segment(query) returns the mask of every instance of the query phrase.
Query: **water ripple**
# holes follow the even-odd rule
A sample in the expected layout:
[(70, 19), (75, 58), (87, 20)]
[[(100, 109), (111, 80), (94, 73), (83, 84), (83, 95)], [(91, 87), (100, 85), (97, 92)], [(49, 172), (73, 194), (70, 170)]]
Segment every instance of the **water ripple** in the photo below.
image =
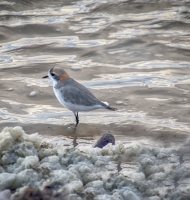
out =
[[(4, 1), (0, 3), (1, 10), (0, 15), (1, 26), (0, 35), (0, 68), (1, 72), (0, 83), (2, 93), (1, 108), (1, 124), (9, 122), (26, 123), (46, 123), (61, 124), (61, 116), (63, 115), (67, 123), (73, 120), (72, 113), (66, 111), (60, 112), (51, 93), (49, 81), (40, 79), (53, 66), (61, 66), (75, 79), (89, 88), (93, 89), (96, 93), (100, 92), (102, 99), (107, 98), (113, 104), (118, 101), (124, 101), (125, 97), (129, 97), (128, 108), (125, 103), (118, 112), (109, 114), (103, 112), (82, 114), (85, 122), (97, 124), (115, 124), (126, 125), (128, 120), (136, 120), (144, 124), (171, 127), (176, 130), (188, 130), (188, 113), (186, 113), (189, 106), (190, 62), (189, 53), (190, 45), (189, 32), (189, 3), (185, 1), (166, 0), (164, 1), (140, 0), (129, 1), (121, 0), (117, 1), (111, 0), (65, 1), (56, 1), (48, 0), (48, 2), (23, 0), (14, 2)], [(16, 103), (8, 102), (16, 96), (18, 91), (20, 96), (28, 97), (29, 91), (26, 85), (30, 85), (32, 89), (39, 92), (36, 98), (17, 98)], [(152, 99), (172, 99), (176, 97), (180, 99), (175, 102), (166, 101), (166, 110), (159, 107), (162, 100), (156, 101)], [(38, 104), (44, 102), (43, 95), (45, 95), (52, 106)], [(171, 103), (176, 104), (169, 116), (164, 116), (165, 112), (170, 111)], [(143, 91), (140, 99), (138, 95), (139, 91)], [(137, 111), (130, 112), (135, 106)], [(146, 107), (147, 102), (142, 99), (153, 105)], [(12, 105), (19, 108), (14, 111)], [(174, 112), (175, 118), (171, 120)], [(181, 99), (186, 99), (183, 104)], [(176, 114), (182, 111), (182, 115)], [(41, 94), (43, 86), (45, 89)], [(13, 90), (6, 90), (13, 87)], [(33, 102), (34, 106), (28, 103)], [(23, 109), (21, 105), (26, 105)], [(24, 115), (25, 111), (29, 115)], [(181, 119), (181, 123), (176, 120)]]

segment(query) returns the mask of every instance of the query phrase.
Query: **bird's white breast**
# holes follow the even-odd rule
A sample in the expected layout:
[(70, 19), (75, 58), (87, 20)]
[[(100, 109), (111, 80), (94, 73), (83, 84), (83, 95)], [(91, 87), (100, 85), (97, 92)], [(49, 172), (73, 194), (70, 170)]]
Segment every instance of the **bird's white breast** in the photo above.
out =
[(64, 101), (64, 97), (63, 94), (62, 94), (60, 89), (56, 89), (54, 86), (53, 88), (55, 95), (60, 103), (65, 107), (67, 106), (65, 104), (67, 103)]

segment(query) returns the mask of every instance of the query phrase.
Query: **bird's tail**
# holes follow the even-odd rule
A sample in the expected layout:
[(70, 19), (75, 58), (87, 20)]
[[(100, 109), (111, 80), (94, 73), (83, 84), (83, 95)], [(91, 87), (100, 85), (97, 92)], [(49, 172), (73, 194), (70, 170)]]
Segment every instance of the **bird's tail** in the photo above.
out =
[(113, 108), (109, 106), (109, 103), (105, 102), (101, 102), (101, 103), (105, 108), (109, 110), (116, 111), (117, 109), (118, 108)]
[(105, 108), (109, 110), (116, 111), (117, 109), (118, 108), (114, 108), (109, 106), (108, 106)]

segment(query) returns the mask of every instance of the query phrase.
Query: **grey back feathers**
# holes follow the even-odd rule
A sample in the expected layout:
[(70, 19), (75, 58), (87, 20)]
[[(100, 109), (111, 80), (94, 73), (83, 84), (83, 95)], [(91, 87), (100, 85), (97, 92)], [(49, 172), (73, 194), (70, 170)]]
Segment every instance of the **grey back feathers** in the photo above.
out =
[(58, 83), (56, 86), (56, 88), (61, 88), (61, 91), (63, 95), (64, 99), (65, 102), (69, 102), (73, 104), (75, 104), (87, 106), (101, 105), (106, 108), (108, 107), (107, 105), (100, 101), (84, 86), (77, 82), (73, 79), (71, 78), (69, 78), (60, 84)]

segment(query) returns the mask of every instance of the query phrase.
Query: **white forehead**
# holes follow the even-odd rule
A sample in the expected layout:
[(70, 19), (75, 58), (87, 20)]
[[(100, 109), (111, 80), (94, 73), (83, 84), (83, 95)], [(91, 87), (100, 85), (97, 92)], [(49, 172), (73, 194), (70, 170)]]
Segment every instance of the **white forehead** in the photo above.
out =
[(49, 77), (52, 81), (54, 87), (56, 85), (58, 81), (51, 76), (50, 71), (49, 69), (48, 74)]

